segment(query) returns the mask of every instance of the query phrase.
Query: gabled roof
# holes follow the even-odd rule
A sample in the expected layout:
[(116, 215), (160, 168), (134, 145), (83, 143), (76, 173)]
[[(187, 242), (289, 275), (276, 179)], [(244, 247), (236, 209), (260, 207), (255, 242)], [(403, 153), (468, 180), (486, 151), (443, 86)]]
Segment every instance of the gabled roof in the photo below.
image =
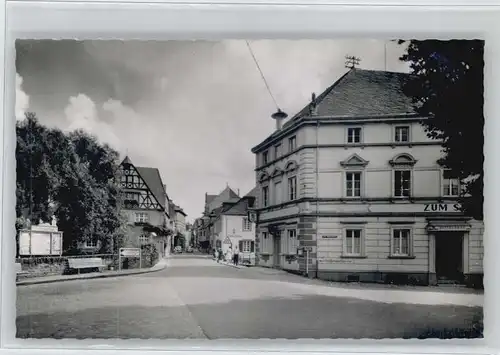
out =
[(157, 168), (143, 167), (136, 167), (138, 172), (150, 190), (164, 210), (166, 208), (165, 203), (165, 192), (159, 171)]
[(184, 215), (184, 216), (188, 216), (187, 215), (184, 211), (180, 206), (175, 205), (174, 210), (175, 208), (175, 212), (178, 212)]
[(143, 167), (139, 167), (134, 165), (131, 160), (127, 155), (122, 162), (121, 165), (125, 165), (128, 164), (134, 166), (140, 176), (144, 181), (150, 191), (154, 196), (163, 209), (166, 209), (165, 203), (166, 197), (166, 192), (160, 174), (159, 170), (157, 168)]
[(218, 196), (216, 195), (210, 195), (206, 194), (205, 197), (205, 204), (208, 204), (214, 200), (212, 199), (214, 199)]
[[(321, 119), (363, 119), (384, 118), (390, 116), (412, 116), (417, 114), (410, 97), (404, 94), (403, 89), (404, 84), (411, 78), (410, 74), (405, 73), (358, 69), (358, 68), (351, 69), (314, 99), (314, 103), (310, 102), (294, 116), (285, 123), (280, 131), (276, 131), (258, 145), (252, 149), (252, 151), (272, 140), (278, 135), (303, 117), (321, 117)], [(315, 105), (314, 114), (312, 112)]]
[[(240, 198), (237, 193), (235, 193), (228, 185), (224, 190), (214, 197), (209, 203), (216, 203), (216, 207), (218, 207), (222, 205), (222, 203), (226, 202), (235, 201), (239, 199)], [(206, 211), (209, 213), (212, 211)], [(213, 196), (211, 195), (205, 195), (208, 196)]]
[(247, 215), (248, 210), (250, 201), (253, 201), (257, 197), (258, 189), (259, 188), (255, 187), (245, 195), (235, 201), (228, 202), (223, 204), (223, 206), (219, 207), (216, 212), (216, 219), (221, 215), (239, 215), (243, 216)]

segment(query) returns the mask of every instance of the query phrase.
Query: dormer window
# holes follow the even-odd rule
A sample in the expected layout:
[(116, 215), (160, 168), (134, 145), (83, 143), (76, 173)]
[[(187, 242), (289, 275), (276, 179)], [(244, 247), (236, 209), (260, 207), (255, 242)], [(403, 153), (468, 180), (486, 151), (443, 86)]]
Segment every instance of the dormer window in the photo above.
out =
[(347, 143), (350, 144), (357, 144), (361, 143), (362, 128), (360, 127), (351, 127), (347, 128)]

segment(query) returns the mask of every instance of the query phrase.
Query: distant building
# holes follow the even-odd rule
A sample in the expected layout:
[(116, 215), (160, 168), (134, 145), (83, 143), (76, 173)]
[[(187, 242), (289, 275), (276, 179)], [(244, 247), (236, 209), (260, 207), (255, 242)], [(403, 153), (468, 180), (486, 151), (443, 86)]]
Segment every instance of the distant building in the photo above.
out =
[(123, 199), (122, 212), (127, 218), (127, 237), (124, 243), (126, 247), (140, 247), (146, 244), (155, 244), (161, 257), (168, 253), (167, 247), (169, 244), (169, 237), (163, 234), (169, 229), (168, 222), (170, 217), (168, 209), (168, 197), (158, 169), (149, 167), (139, 167), (134, 165), (128, 156), (122, 162), (120, 166), (121, 172), (120, 174), (121, 178), (120, 182), (123, 193)]
[[(185, 219), (187, 215), (182, 208), (175, 204), (176, 203), (171, 202), (170, 209), (172, 215), (174, 227), (175, 235), (173, 241), (173, 246), (181, 245), (182, 246), (179, 240), (179, 235), (182, 235), (186, 241), (186, 223)], [(187, 244), (183, 246), (184, 248)]]
[(235, 201), (223, 202), (221, 206), (212, 211), (212, 219), (210, 223), (211, 233), (213, 237), (212, 245), (216, 248), (221, 248), (225, 254), (230, 247), (233, 251), (238, 247), (241, 262), (255, 265), (255, 223), (250, 221), (248, 215), (249, 209), (254, 207), (255, 202), (258, 189), (254, 188), (249, 193)]
[(212, 249), (214, 246), (215, 237), (213, 229), (213, 225), (212, 221), (215, 216), (214, 210), (222, 206), (226, 202), (236, 202), (240, 199), (239, 194), (235, 192), (228, 186), (217, 195), (213, 195), (205, 194), (205, 203), (203, 215), (202, 217), (198, 219), (196, 231), (197, 236), (200, 247), (204, 249)]
[[(441, 142), (428, 138), (420, 121), (425, 118), (414, 112), (411, 101), (402, 91), (402, 86), (408, 78), (408, 74), (352, 69), (316, 98), (315, 95), (306, 107), (252, 150), (256, 157), (256, 176), (259, 186), (257, 251), (259, 264), (303, 273), (334, 281), (390, 282), (424, 284), (451, 283), (481, 283), (483, 271), (483, 224), (461, 213), (457, 202), (461, 189), (461, 183), (438, 163), (442, 155)], [(297, 255), (297, 248), (309, 248), (307, 255)]]

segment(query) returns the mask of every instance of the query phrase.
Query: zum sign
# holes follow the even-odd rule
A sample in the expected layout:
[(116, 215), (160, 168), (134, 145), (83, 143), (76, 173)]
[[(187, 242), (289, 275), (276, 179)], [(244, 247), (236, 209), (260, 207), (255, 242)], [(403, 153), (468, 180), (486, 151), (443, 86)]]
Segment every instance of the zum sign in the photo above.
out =
[(445, 204), (426, 204), (424, 208), (425, 213), (426, 212), (461, 212), (461, 207), (459, 203), (451, 205)]

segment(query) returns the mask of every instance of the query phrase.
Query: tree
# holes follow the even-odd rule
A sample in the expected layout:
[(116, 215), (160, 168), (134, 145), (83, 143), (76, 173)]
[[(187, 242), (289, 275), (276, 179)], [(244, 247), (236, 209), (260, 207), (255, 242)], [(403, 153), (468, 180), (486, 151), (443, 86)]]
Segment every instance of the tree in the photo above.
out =
[[(483, 219), (483, 170), (484, 154), (483, 149), (484, 137), (483, 90), (484, 42), (479, 40), (453, 40), (449, 41), (429, 40), (419, 41), (413, 40), (408, 42), (407, 53), (402, 56), (401, 60), (409, 62), (412, 74), (411, 78), (404, 87), (405, 93), (411, 97), (418, 113), (428, 118), (422, 122), (429, 137), (443, 140), (444, 158), (439, 162), (463, 182), (464, 194), (460, 198), (463, 212), (479, 220)], [(399, 41), (400, 45), (406, 41)]]
[(123, 223), (120, 213), (119, 202), (120, 191), (115, 179), (118, 168), (118, 153), (107, 146), (99, 144), (95, 138), (81, 131), (65, 134), (61, 130), (47, 128), (39, 124), (35, 114), (31, 113), (26, 115), (26, 120), (17, 124), (17, 146), (16, 150), (17, 168), (17, 202), (16, 211), (19, 222), (28, 217), (36, 223), (39, 219), (47, 222), (54, 213), (58, 221), (58, 227), (64, 234), (63, 240), (65, 252), (74, 252), (79, 242), (83, 242), (92, 239), (99, 241), (103, 252), (111, 252), (124, 230), (120, 228)]

